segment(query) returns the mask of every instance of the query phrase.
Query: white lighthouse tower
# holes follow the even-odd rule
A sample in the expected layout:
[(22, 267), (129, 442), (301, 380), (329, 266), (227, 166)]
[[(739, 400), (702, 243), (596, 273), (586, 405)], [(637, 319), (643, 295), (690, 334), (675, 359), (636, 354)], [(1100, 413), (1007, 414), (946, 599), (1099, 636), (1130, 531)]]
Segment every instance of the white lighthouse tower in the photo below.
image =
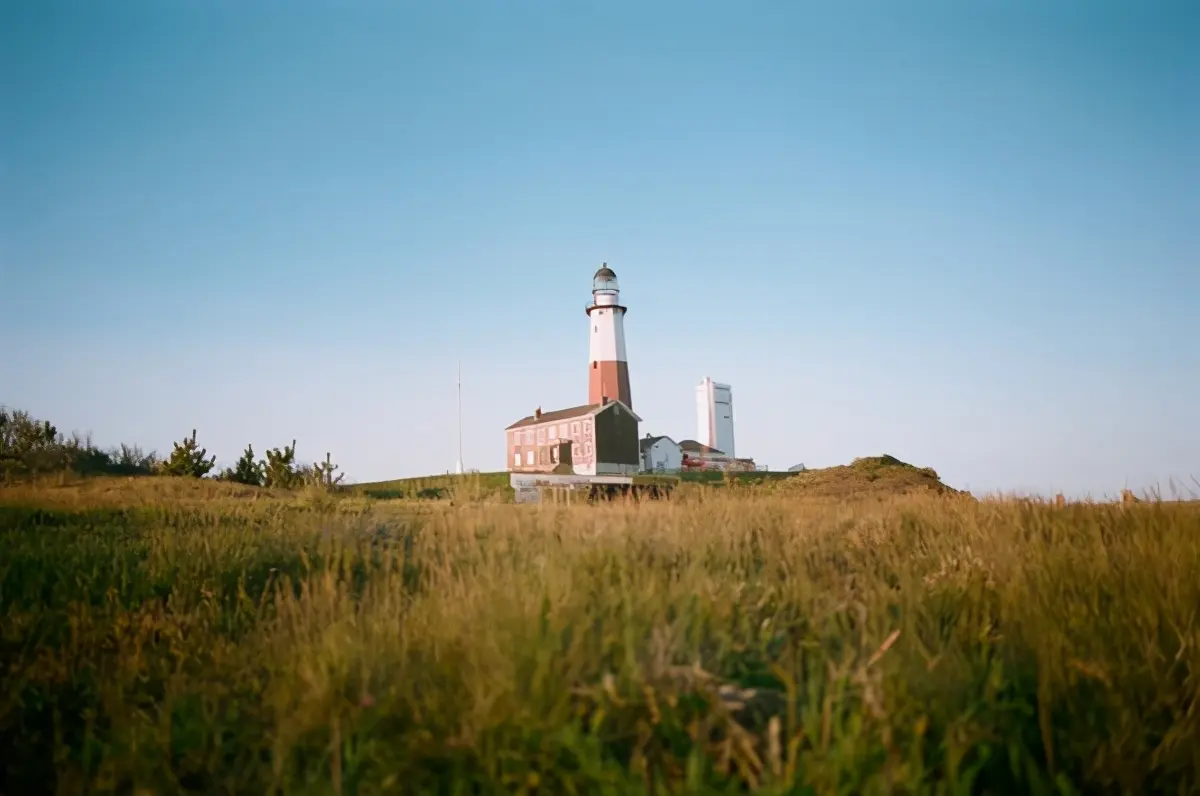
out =
[(623, 320), (627, 308), (620, 304), (619, 291), (616, 274), (605, 263), (595, 274), (593, 280), (593, 301), (586, 309), (590, 325), (589, 370), (589, 404), (603, 404), (606, 399), (619, 401), (628, 407), (632, 406)]

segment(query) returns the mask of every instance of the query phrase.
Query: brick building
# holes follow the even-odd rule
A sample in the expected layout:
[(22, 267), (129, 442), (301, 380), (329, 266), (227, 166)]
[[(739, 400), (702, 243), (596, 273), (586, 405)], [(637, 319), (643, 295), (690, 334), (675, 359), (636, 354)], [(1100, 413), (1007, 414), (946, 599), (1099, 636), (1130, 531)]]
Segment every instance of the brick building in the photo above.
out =
[(601, 402), (548, 412), (538, 411), (506, 427), (509, 470), (515, 472), (570, 473), (585, 475), (634, 474), (640, 467), (638, 424), (641, 420), (628, 406), (619, 401), (602, 398)]

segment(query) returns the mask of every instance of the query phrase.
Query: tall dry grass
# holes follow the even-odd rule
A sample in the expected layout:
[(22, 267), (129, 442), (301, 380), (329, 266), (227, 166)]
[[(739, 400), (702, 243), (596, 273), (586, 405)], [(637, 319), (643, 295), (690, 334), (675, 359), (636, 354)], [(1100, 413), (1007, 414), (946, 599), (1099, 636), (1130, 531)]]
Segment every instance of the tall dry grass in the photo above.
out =
[(1200, 787), (1200, 509), (1190, 504), (1046, 505), (925, 497), (836, 504), (731, 489), (667, 504), (556, 507), (323, 502), (213, 494), (205, 501), (138, 497), (128, 491), (0, 492), (0, 651), (5, 662), (0, 716), (5, 792), (550, 793), (1061, 793), (1191, 793)]

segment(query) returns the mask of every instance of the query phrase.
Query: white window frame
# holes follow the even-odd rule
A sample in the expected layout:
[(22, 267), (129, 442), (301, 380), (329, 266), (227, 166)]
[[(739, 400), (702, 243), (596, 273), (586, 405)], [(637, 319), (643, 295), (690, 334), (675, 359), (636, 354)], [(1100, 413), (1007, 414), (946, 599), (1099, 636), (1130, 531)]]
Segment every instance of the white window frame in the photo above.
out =
[(513, 457), (513, 461), (514, 467), (521, 467), (521, 455), (520, 451), (514, 451)]
[(526, 451), (526, 466), (534, 466), (535, 462), (535, 451), (531, 449)]

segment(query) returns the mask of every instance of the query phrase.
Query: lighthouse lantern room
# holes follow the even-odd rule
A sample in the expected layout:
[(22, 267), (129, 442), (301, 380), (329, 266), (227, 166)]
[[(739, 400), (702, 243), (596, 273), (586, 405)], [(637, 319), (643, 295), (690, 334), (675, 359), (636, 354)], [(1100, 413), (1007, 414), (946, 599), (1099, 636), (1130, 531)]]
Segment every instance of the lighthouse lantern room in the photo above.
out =
[(590, 325), (589, 370), (589, 404), (601, 404), (614, 399), (632, 408), (623, 319), (627, 309), (620, 304), (617, 276), (605, 263), (595, 274), (593, 280), (593, 301), (586, 309)]

